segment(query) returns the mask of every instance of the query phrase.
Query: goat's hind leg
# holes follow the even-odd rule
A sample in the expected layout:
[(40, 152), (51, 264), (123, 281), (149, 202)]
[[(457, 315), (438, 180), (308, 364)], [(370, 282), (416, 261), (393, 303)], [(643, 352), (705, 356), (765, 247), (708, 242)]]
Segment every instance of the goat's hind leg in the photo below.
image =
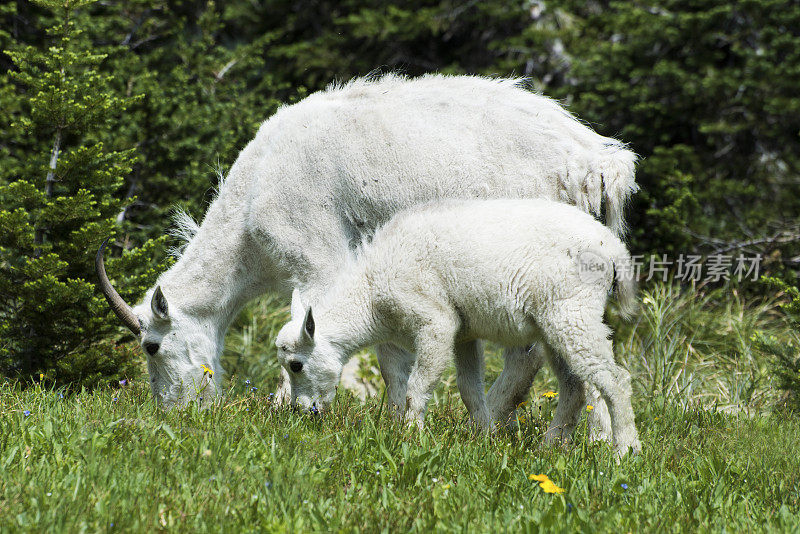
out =
[(580, 379), (597, 388), (609, 407), (614, 445), (618, 457), (624, 456), (630, 448), (635, 453), (641, 451), (641, 446), (636, 429), (634, 415), (631, 404), (632, 393), (629, 373), (615, 363), (608, 327), (602, 322), (602, 310), (593, 312), (579, 304), (569, 309), (554, 310), (546, 320), (549, 324), (541, 326), (552, 350), (561, 355), (571, 372)]
[(585, 399), (584, 383), (578, 376), (574, 374), (561, 356), (544, 347), (543, 351), (552, 370), (558, 379), (559, 387), (559, 394), (558, 403), (555, 414), (545, 434), (545, 442), (549, 444), (566, 444), (570, 442), (572, 434), (580, 418), (581, 410), (584, 405)]
[(587, 422), (589, 430), (589, 442), (601, 441), (612, 442), (612, 432), (610, 416), (606, 402), (598, 390), (590, 384), (586, 384), (585, 396), (587, 404), (593, 406), (587, 417)]
[(538, 342), (530, 348), (524, 347), (507, 348), (504, 352), (504, 366), (500, 375), (493, 384), (487, 396), (487, 402), (493, 420), (498, 424), (512, 428), (516, 427), (516, 408), (527, 396), (534, 378), (542, 366), (543, 360), (542, 343)]
[(484, 386), (484, 359), (482, 342), (477, 341), (457, 344), (455, 348), (455, 359), (457, 383), (461, 397), (473, 421), (478, 428), (487, 431), (492, 431), (494, 427), (486, 402)]

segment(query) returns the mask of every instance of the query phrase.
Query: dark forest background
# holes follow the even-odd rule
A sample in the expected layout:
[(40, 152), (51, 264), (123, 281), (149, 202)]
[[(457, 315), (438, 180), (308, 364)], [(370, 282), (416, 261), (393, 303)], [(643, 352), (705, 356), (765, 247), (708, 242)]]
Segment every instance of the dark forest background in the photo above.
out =
[[(527, 77), (533, 90), (552, 96), (600, 133), (625, 140), (641, 157), (636, 176), (641, 189), (629, 211), (631, 249), (641, 254), (763, 255), (762, 272), (773, 279), (728, 289), (785, 301), (788, 316), (798, 311), (797, 277), (800, 262), (800, 4), (791, 0), (618, 2), (553, 0), (412, 1), (360, 0), (326, 1), (87, 1), (0, 2), (0, 251), (0, 371), (9, 376), (96, 384), (131, 374), (141, 360), (94, 287), (93, 256), (105, 236), (114, 235), (109, 271), (126, 299), (135, 301), (168, 263), (166, 230), (177, 207), (200, 219), (218, 181), (259, 127), (281, 104), (289, 104), (333, 82), (384, 71), (414, 75), (435, 72)], [(785, 355), (790, 375), (796, 353), (782, 342), (771, 350)]]

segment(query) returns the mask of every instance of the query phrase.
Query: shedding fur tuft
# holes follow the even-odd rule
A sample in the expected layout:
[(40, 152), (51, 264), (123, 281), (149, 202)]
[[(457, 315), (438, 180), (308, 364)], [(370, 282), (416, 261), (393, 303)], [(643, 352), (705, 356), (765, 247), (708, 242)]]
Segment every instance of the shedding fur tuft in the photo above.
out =
[(178, 208), (173, 216), (173, 228), (170, 229), (169, 234), (172, 237), (180, 241), (180, 244), (170, 249), (170, 254), (179, 259), (185, 249), (197, 233), (199, 229), (199, 225), (185, 210)]
[(635, 153), (626, 149), (623, 143), (615, 142), (605, 147), (601, 156), (593, 162), (590, 172), (601, 177), (603, 199), (605, 206), (605, 222), (615, 235), (621, 238), (627, 233), (627, 227), (624, 217), (624, 210), (632, 195), (637, 192), (639, 188), (635, 181), (635, 164), (637, 157)]

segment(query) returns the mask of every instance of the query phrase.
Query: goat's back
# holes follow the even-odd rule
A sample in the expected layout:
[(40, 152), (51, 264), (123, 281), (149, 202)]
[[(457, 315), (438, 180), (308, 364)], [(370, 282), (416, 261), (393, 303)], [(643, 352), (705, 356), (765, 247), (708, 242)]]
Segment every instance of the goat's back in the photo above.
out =
[[(242, 153), (225, 187), (243, 179), (249, 186), (254, 210), (281, 210), (311, 214), (325, 209), (337, 212), (347, 230), (372, 232), (399, 210), (428, 201), (449, 198), (545, 198), (570, 203), (599, 216), (603, 200), (620, 212), (630, 194), (636, 189), (633, 172), (635, 157), (620, 141), (596, 134), (553, 100), (526, 90), (520, 80), (459, 76), (432, 75), (411, 79), (391, 75), (372, 80), (360, 79), (313, 94), (294, 105), (284, 107), (261, 126), (256, 138)], [(604, 190), (615, 198), (604, 198)]]
[[(629, 257), (624, 244), (605, 226), (573, 206), (539, 199), (497, 199), (437, 202), (402, 212), (376, 233), (373, 242), (363, 249), (359, 262), (366, 268), (369, 279), (401, 307), (414, 309), (416, 299), (438, 298), (457, 309), (474, 337), (510, 342), (529, 339), (531, 325), (529, 319), (569, 299), (580, 303), (601, 316), (614, 278), (615, 262)], [(509, 339), (510, 332), (520, 335)]]

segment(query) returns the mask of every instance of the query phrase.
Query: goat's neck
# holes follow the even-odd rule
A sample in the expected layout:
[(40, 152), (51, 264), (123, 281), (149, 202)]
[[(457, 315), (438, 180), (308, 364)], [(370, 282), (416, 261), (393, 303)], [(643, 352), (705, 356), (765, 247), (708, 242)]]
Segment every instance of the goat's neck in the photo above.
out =
[(202, 225), (177, 262), (158, 280), (169, 297), (169, 305), (212, 325), (224, 332), (238, 313), (249, 300), (263, 293), (267, 288), (264, 282), (263, 263), (257, 256), (258, 247), (253, 246), (243, 224), (234, 219), (227, 217), (212, 205)]
[(319, 313), (313, 308), (316, 325), (330, 342), (339, 348), (346, 359), (355, 351), (384, 341), (387, 333), (381, 317), (374, 304), (374, 297), (372, 289), (362, 275), (361, 269), (349, 271), (337, 280), (318, 305)]

